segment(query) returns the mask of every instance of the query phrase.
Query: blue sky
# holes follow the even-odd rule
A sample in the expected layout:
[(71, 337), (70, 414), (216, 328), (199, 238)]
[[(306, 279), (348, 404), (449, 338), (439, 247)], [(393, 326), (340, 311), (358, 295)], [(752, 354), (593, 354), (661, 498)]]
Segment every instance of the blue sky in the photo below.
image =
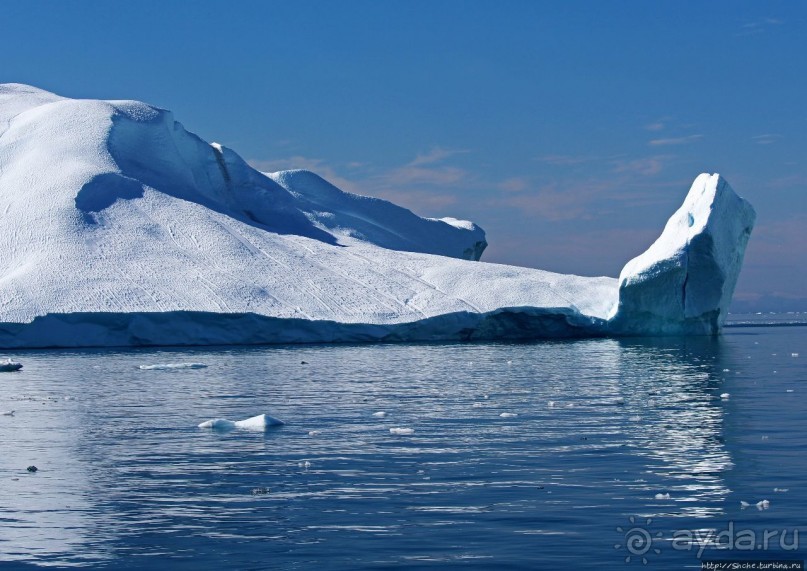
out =
[(757, 208), (758, 218), (736, 294), (736, 309), (807, 309), (807, 4), (800, 2), (647, 2), (301, 1), (36, 2), (2, 0), (0, 81), (28, 83), (70, 97), (143, 100), (172, 110), (188, 130), (231, 147), (260, 169), (309, 168), (346, 190), (388, 198), (426, 216), (455, 216), (474, 220), (486, 229), (490, 246), (483, 259), (584, 275), (617, 275), (624, 263), (651, 244), (700, 171), (719, 172)]

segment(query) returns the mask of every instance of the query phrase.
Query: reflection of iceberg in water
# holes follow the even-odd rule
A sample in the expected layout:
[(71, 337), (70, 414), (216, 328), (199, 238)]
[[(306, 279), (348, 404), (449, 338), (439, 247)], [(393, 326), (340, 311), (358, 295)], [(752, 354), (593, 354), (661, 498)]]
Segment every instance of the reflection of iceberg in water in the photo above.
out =
[[(76, 401), (69, 401), (46, 394), (28, 394), (16, 403), (19, 409), (15, 417), (4, 422), (1, 452), (3, 488), (0, 497), (0, 512), (3, 516), (0, 526), (0, 561), (31, 561), (44, 566), (64, 564), (66, 557), (76, 564), (94, 564), (108, 559), (111, 555), (101, 539), (104, 515), (98, 513), (91, 495), (93, 490), (91, 467), (80, 461), (77, 454), (84, 430)], [(35, 474), (25, 471), (28, 465), (38, 466)], [(18, 392), (6, 385), (5, 390), (10, 393)]]
[(719, 401), (719, 381), (721, 340), (706, 338), (643, 340), (620, 341), (618, 368), (621, 381), (634, 394), (626, 403), (626, 417), (630, 423), (628, 429), (636, 453), (647, 457), (646, 472), (642, 477), (650, 498), (657, 492), (670, 493), (671, 499), (659, 504), (656, 512), (643, 515), (707, 517), (723, 514), (722, 504), (730, 492), (724, 480), (724, 472), (732, 468), (731, 458), (722, 441), (723, 406)]

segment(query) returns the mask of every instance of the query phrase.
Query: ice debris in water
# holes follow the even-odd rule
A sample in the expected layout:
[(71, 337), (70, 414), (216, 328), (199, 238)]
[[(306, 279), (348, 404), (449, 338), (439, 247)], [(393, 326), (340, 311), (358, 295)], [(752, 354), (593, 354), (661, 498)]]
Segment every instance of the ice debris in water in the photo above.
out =
[(14, 416), (15, 414), (15, 410), (10, 410), (2, 413), (3, 416)]
[(787, 488), (774, 488), (773, 492), (774, 491), (776, 493), (784, 493), (789, 491), (789, 489)]
[(318, 435), (321, 434), (321, 431), (317, 430), (313, 430), (308, 432), (308, 435), (313, 437)]
[(726, 400), (730, 398), (730, 393), (722, 393), (720, 396), (721, 399)]
[(409, 435), (414, 434), (415, 430), (411, 428), (390, 428), (389, 430), (391, 434), (402, 435)]
[(386, 416), (386, 412), (382, 411), (380, 411), (373, 413), (372, 417), (383, 418)]
[(661, 493), (657, 493), (655, 496), (655, 500), (671, 499), (671, 497), (669, 493), (665, 493), (663, 494)]
[(518, 416), (518, 414), (516, 413), (510, 413), (504, 412), (506, 413), (501, 413), (499, 416), (502, 418), (513, 418)]
[[(771, 503), (767, 500), (762, 500), (754, 504), (757, 509), (761, 511), (769, 508)], [(752, 505), (748, 502), (744, 501), (740, 501), (741, 509), (746, 509)]]
[(790, 356), (795, 357), (799, 357), (799, 353), (795, 352), (790, 354), (792, 355)]
[(201, 363), (164, 363), (162, 364), (144, 365), (140, 365), (138, 369), (145, 370), (165, 370), (188, 369), (197, 369), (206, 368), (208, 365)]
[(261, 414), (241, 421), (232, 421), (220, 418), (208, 420), (198, 425), (199, 428), (209, 428), (219, 430), (230, 430), (238, 428), (249, 430), (265, 430), (270, 427), (277, 426), (281, 426), (285, 424), (284, 422), (271, 416), (265, 414)]
[(303, 461), (305, 462), (300, 462), (298, 463), (298, 467), (306, 469), (306, 470), (311, 467), (311, 465), (310, 461)]
[(13, 361), (8, 358), (3, 359), (5, 360), (0, 361), (0, 372), (13, 372), (22, 369), (23, 365), (21, 363)]

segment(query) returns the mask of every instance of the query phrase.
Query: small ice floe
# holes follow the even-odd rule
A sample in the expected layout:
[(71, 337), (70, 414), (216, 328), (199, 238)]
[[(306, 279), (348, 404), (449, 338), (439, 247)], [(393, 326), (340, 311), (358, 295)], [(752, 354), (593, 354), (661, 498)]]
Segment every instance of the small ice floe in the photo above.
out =
[(383, 418), (385, 417), (387, 413), (383, 411), (380, 411), (373, 413), (372, 416), (378, 418)]
[[(770, 506), (770, 502), (767, 500), (761, 500), (754, 505), (760, 511), (768, 509)], [(744, 501), (740, 501), (741, 509), (746, 509), (752, 505), (748, 502)]]
[(268, 488), (264, 487), (259, 487), (257, 488), (253, 488), (251, 491), (252, 495), (264, 495), (269, 493), (270, 491)]
[(391, 434), (400, 435), (409, 435), (414, 434), (415, 430), (411, 428), (401, 428), (395, 427), (397, 428), (390, 428), (389, 430)]
[(730, 372), (730, 369), (726, 369), (728, 368), (724, 369), (723, 368), (722, 372)]
[(297, 466), (306, 470), (310, 468), (312, 466), (311, 465), (310, 461), (305, 461), (303, 462), (299, 462)]
[(793, 353), (791, 353), (791, 357), (799, 357), (799, 353), (795, 352)]
[(642, 419), (642, 417), (638, 415), (634, 416), (632, 416), (628, 418), (629, 421), (634, 422), (640, 422)]
[(7, 357), (5, 360), (0, 361), (0, 372), (11, 372), (18, 371), (24, 367), (21, 363), (13, 361)]
[(474, 408), (480, 408), (484, 406), (484, 404), (480, 402), (474, 402), (472, 406)]
[(518, 414), (516, 413), (509, 413), (505, 412), (498, 415), (502, 418), (514, 418), (518, 416)]
[(280, 426), (286, 424), (280, 420), (265, 414), (261, 414), (241, 421), (232, 421), (219, 418), (206, 421), (198, 425), (199, 428), (207, 428), (224, 431), (232, 430), (237, 428), (241, 429), (257, 431), (264, 431), (271, 427)]
[(720, 393), (720, 398), (723, 400), (728, 400), (730, 397), (730, 393), (722, 393), (721, 395)]
[(547, 402), (547, 406), (551, 408), (553, 408), (555, 406), (556, 402), (551, 400)]
[(660, 500), (671, 499), (671, 497), (669, 493), (658, 493), (654, 496), (656, 500)]
[(775, 488), (772, 490), (776, 493), (785, 493), (789, 491), (789, 489), (787, 488)]
[(484, 393), (483, 397), (485, 400), (489, 399), (489, 395), (485, 394)]
[(206, 368), (208, 365), (201, 363), (195, 363), (189, 362), (187, 363), (168, 363), (148, 365), (140, 365), (138, 369), (145, 370), (168, 370), (191, 369), (197, 369)]
[(611, 401), (611, 404), (619, 406), (621, 406), (625, 404), (625, 399), (622, 397), (618, 397)]
[(508, 360), (507, 363), (508, 366), (511, 366), (512, 364), (512, 360)]
[(789, 393), (793, 393), (794, 391), (794, 389), (786, 389), (786, 392)]
[(15, 410), (10, 410), (2, 413), (2, 416), (14, 416), (15, 414)]
[(308, 435), (313, 437), (318, 435), (321, 434), (321, 431), (317, 430), (313, 430), (308, 432)]

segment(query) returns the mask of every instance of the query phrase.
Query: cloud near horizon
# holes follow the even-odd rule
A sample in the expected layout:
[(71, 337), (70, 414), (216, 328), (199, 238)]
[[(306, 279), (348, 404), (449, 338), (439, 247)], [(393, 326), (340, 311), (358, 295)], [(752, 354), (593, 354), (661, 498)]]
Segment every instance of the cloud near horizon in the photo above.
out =
[(693, 134), (695, 135), (667, 138), (662, 138), (650, 140), (648, 144), (651, 146), (658, 146), (681, 145), (691, 143), (699, 140), (703, 138), (703, 134)]

